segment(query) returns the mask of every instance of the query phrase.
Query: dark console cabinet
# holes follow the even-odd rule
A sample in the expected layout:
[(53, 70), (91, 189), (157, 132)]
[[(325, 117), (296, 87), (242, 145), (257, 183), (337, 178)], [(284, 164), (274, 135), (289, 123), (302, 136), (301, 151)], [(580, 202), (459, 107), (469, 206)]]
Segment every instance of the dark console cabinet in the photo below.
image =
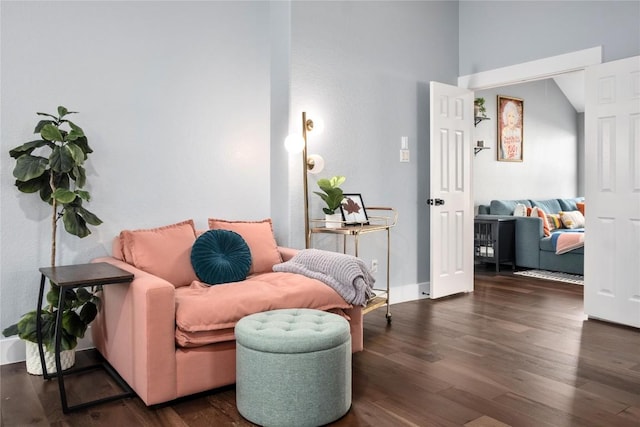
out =
[(513, 218), (489, 218), (486, 216), (476, 216), (474, 223), (474, 254), (476, 262), (485, 263), (495, 263), (496, 267), (496, 272), (499, 272), (500, 263), (511, 263), (514, 270), (515, 268), (515, 230), (516, 220)]

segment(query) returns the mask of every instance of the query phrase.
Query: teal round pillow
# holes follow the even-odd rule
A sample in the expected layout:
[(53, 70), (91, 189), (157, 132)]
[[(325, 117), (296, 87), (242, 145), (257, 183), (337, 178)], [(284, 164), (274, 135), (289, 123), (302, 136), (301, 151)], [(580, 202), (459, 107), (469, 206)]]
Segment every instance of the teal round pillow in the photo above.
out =
[(191, 253), (191, 263), (198, 278), (204, 283), (212, 285), (240, 281), (245, 279), (249, 271), (251, 263), (251, 254), (248, 246), (244, 239), (237, 233), (227, 230), (209, 230), (198, 237), (193, 245)]

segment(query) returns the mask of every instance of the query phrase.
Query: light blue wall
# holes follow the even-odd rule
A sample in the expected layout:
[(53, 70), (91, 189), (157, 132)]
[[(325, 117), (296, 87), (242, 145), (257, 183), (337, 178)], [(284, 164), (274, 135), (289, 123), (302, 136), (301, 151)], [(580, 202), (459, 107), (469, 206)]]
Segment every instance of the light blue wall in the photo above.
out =
[[(491, 120), (480, 122), (474, 130), (474, 140), (483, 140), (489, 149), (479, 152), (474, 158), (474, 205), (487, 204), (493, 199), (528, 199), (567, 198), (585, 194), (579, 194), (578, 166), (579, 162), (579, 141), (578, 116), (574, 108), (552, 79), (538, 81), (476, 92), (476, 97), (484, 97), (487, 115)], [(497, 138), (497, 94), (524, 99), (523, 162), (497, 162), (496, 144)]]
[[(323, 2), (292, 2), (292, 39), (291, 118), (292, 130), (300, 131), (300, 111), (316, 112), (324, 118), (326, 131), (321, 135), (309, 134), (309, 150), (325, 157), (326, 169), (320, 176), (344, 175), (348, 178), (343, 187), (346, 192), (361, 193), (366, 206), (394, 206), (399, 212), (398, 226), (392, 230), (392, 300), (420, 297), (416, 284), (429, 281), (428, 190), (429, 99), (428, 86), (430, 79), (455, 85), (457, 78), (457, 20), (458, 6), (456, 2)], [(379, 281), (383, 280), (386, 251), (382, 233), (378, 236), (364, 236), (360, 253), (367, 262), (375, 256), (380, 262)], [(290, 223), (291, 236), (299, 247), (303, 244), (303, 218), (301, 214)], [(295, 156), (291, 163), (296, 171), (290, 186), (294, 196), (301, 194), (299, 158)], [(399, 163), (401, 136), (409, 136), (411, 163)], [(311, 195), (311, 217), (317, 218), (322, 216), (319, 196)], [(316, 190), (316, 177), (310, 176), (310, 190)], [(292, 201), (293, 206), (303, 207), (300, 199)], [(317, 243), (331, 245), (334, 241)]]
[(86, 239), (60, 234), (58, 264), (82, 263), (111, 252), (111, 241), (122, 229), (154, 227), (193, 218), (199, 228), (204, 228), (208, 217), (259, 219), (270, 216), (270, 41), (269, 37), (270, 5), (266, 2), (19, 2), (3, 1), (1, 5), (1, 187), (1, 266), (0, 281), (2, 329), (18, 319), (22, 313), (34, 308), (39, 277), (37, 267), (49, 265), (50, 210), (36, 197), (17, 192), (11, 174), (15, 162), (7, 156), (9, 149), (32, 139), (38, 111), (54, 112), (59, 104), (80, 112), (73, 120), (83, 127), (94, 151), (87, 164), (89, 189), (93, 197), (88, 207), (105, 222)]
[(460, 43), (459, 47), (460, 75), (465, 75), (603, 45), (603, 60), (607, 62), (640, 54), (640, 1), (608, 1), (459, 1), (459, 13)]

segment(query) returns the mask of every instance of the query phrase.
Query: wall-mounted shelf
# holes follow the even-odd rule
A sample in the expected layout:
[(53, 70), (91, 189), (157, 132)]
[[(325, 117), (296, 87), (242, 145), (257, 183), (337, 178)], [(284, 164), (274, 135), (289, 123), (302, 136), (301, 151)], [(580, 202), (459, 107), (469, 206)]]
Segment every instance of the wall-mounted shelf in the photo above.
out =
[(477, 146), (473, 147), (474, 151), (474, 155), (477, 155), (480, 151), (488, 149), (490, 149), (490, 147), (482, 146)]
[(481, 121), (486, 120), (490, 120), (490, 118), (489, 117), (477, 116), (475, 117), (474, 118), (474, 126), (477, 126)]

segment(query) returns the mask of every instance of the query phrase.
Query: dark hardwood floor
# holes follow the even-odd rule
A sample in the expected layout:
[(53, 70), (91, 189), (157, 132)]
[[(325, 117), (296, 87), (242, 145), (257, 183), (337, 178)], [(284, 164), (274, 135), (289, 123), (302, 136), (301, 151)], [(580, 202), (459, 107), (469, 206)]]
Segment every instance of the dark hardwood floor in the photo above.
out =
[[(365, 351), (353, 355), (353, 406), (346, 416), (331, 425), (338, 426), (622, 426), (640, 426), (640, 330), (587, 319), (583, 315), (582, 286), (514, 276), (508, 273), (496, 274), (487, 271), (476, 274), (475, 292), (434, 301), (420, 300), (392, 306), (393, 323), (387, 327), (383, 308), (365, 315)], [(161, 407), (147, 408), (137, 397), (105, 404), (64, 416), (61, 411), (57, 383), (26, 374), (24, 363), (1, 366), (2, 426), (251, 426), (236, 411), (234, 386), (183, 399)], [(111, 384), (99, 370), (66, 380), (72, 405), (79, 395), (84, 399), (109, 392)], [(91, 350), (78, 355), (79, 364), (96, 357)]]

